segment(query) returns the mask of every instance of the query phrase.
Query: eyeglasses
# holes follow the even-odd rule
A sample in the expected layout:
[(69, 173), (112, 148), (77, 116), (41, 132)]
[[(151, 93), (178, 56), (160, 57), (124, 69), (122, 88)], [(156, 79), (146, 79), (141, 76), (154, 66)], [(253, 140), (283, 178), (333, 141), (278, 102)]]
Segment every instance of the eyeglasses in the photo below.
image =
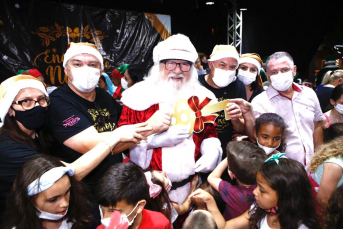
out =
[(18, 101), (13, 101), (12, 104), (14, 104), (21, 105), (24, 110), (29, 110), (36, 106), (37, 102), (40, 106), (44, 107), (48, 107), (46, 106), (50, 105), (50, 101), (49, 97), (41, 97), (36, 100), (34, 99), (26, 99)]
[(166, 61), (164, 62), (165, 66), (165, 69), (169, 71), (171, 71), (175, 70), (177, 65), (179, 65), (180, 70), (183, 72), (188, 72), (190, 69), (192, 65), (190, 62), (185, 62), (179, 63), (172, 61)]

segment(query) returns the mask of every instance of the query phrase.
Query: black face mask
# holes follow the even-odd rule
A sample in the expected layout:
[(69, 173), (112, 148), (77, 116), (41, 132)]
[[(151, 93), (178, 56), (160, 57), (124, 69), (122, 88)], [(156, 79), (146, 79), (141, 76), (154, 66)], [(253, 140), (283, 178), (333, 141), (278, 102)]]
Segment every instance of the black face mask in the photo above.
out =
[(48, 107), (36, 106), (35, 107), (29, 110), (25, 111), (18, 111), (12, 108), (15, 112), (15, 114), (14, 119), (18, 121), (26, 128), (30, 130), (36, 130), (41, 129), (44, 125), (46, 123)]

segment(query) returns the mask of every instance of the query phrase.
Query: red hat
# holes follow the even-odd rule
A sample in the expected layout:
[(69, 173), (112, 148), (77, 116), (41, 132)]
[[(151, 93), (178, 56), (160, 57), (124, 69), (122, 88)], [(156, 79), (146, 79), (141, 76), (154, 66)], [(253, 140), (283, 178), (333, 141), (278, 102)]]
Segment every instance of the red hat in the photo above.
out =
[(120, 72), (116, 69), (114, 69), (111, 74), (112, 76), (120, 80), (120, 79), (124, 77), (124, 75), (120, 74)]
[(40, 77), (45, 77), (36, 69), (29, 69), (27, 70), (20, 70), (16, 73), (19, 74), (26, 75), (30, 75), (36, 78), (42, 76)]

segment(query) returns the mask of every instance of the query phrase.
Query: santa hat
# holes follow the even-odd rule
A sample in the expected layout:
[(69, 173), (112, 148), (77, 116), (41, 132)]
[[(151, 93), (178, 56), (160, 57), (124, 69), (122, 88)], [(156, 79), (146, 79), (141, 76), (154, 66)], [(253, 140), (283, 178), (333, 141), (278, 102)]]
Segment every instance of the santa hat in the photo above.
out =
[(173, 35), (157, 44), (154, 49), (153, 52), (153, 59), (155, 64), (160, 62), (161, 61), (169, 59), (177, 59), (189, 61), (193, 63), (195, 62), (198, 57), (198, 54), (195, 48), (188, 37), (182, 34), (176, 34), (178, 35)]
[(112, 71), (111, 75), (116, 78), (120, 80), (123, 76), (124, 78), (124, 74), (127, 69), (129, 66), (129, 64), (124, 64), (120, 66)]
[(258, 83), (261, 88), (263, 88), (263, 85), (260, 73), (263, 62), (260, 56), (256, 53), (245, 53), (247, 54), (242, 54), (239, 60), (239, 65), (243, 63), (249, 63), (255, 65), (258, 69)]
[(235, 47), (230, 45), (216, 45), (213, 50), (211, 56), (210, 54), (210, 59), (207, 60), (210, 61), (215, 61), (224, 58), (233, 58), (237, 60), (238, 63), (239, 61), (239, 55)]
[(103, 70), (104, 69), (103, 58), (102, 56), (95, 45), (91, 43), (83, 42), (77, 43), (71, 42), (69, 47), (64, 55), (63, 66), (64, 68), (66, 65), (67, 61), (73, 57), (74, 56), (80, 54), (90, 54), (94, 56), (98, 59), (101, 64), (101, 70)]
[(45, 77), (36, 69), (29, 69), (27, 70), (20, 70), (15, 74), (20, 75), (28, 75), (32, 76), (36, 78), (42, 76), (40, 77)]
[(6, 116), (11, 106), (13, 101), (21, 89), (28, 88), (33, 88), (37, 89), (41, 91), (47, 96), (48, 96), (48, 94), (43, 83), (39, 80), (29, 75), (18, 75), (9, 78), (2, 82), (0, 86), (0, 125), (4, 123), (5, 116)]

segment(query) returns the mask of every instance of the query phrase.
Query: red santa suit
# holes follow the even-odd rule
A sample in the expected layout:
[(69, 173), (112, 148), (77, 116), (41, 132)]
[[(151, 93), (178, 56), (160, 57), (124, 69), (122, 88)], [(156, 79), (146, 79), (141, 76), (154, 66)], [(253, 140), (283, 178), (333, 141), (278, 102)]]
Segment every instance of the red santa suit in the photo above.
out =
[[(177, 145), (166, 147), (150, 149), (147, 148), (147, 141), (141, 141), (141, 143), (130, 148), (130, 159), (144, 170), (148, 168), (156, 170), (165, 171), (171, 182), (179, 182), (184, 180), (195, 174), (195, 165), (201, 156), (208, 152), (208, 159), (202, 161), (202, 163), (209, 163), (209, 161), (214, 161), (211, 165), (207, 166), (207, 170), (212, 171), (220, 161), (222, 152), (214, 124), (205, 123), (204, 131), (197, 133), (193, 133), (187, 138)], [(118, 123), (119, 126), (145, 122), (162, 106), (166, 106), (159, 95), (160, 91), (156, 90), (156, 86), (151, 84), (147, 79), (125, 91), (122, 98), (123, 106), (122, 114)], [(187, 196), (190, 190), (190, 183), (169, 192), (169, 195), (172, 200), (181, 204)], [(193, 90), (193, 95), (198, 97), (201, 101), (206, 97), (213, 99), (217, 101), (213, 93), (198, 83)], [(207, 171), (198, 171), (201, 172), (209, 172)]]

